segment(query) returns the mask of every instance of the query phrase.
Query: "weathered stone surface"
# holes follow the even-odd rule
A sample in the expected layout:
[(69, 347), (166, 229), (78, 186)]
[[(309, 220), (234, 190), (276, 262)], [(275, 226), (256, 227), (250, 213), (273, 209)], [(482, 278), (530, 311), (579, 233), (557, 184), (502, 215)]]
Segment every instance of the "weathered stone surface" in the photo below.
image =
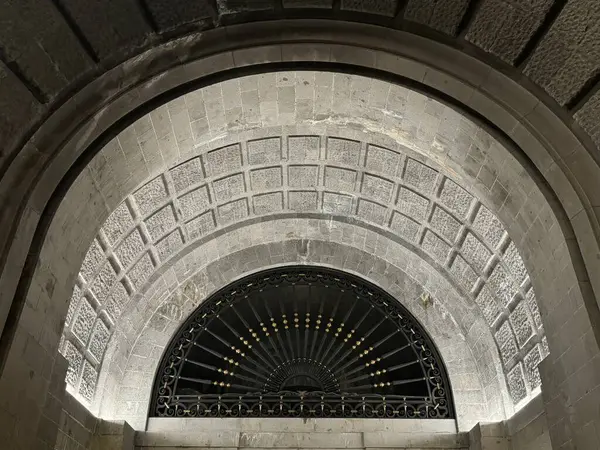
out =
[(167, 205), (154, 214), (145, 221), (145, 224), (150, 235), (153, 241), (157, 240), (161, 237), (168, 231), (174, 227), (176, 223), (173, 207), (171, 205)]
[(245, 192), (245, 183), (243, 174), (239, 173), (213, 182), (213, 188), (216, 199), (219, 203), (225, 202), (241, 195)]
[[(472, 290), (474, 285), (478, 278), (477, 274), (465, 260), (459, 255), (457, 255), (452, 264), (450, 268), (451, 273), (453, 273), (455, 277), (461, 286), (468, 292)], [(493, 316), (493, 312), (489, 314)], [(493, 321), (493, 317), (491, 320)]]
[(510, 314), (510, 321), (519, 345), (522, 348), (524, 345), (533, 334), (533, 329), (531, 320), (528, 314), (528, 309), (525, 302), (520, 302)]
[(249, 141), (247, 145), (249, 162), (251, 164), (261, 164), (278, 163), (282, 160), (281, 147), (281, 138), (277, 137), (276, 138), (272, 138)]
[(394, 184), (392, 181), (376, 176), (367, 173), (363, 175), (362, 185), (362, 189), (361, 191), (363, 195), (369, 197), (375, 201), (380, 203), (387, 204), (392, 200), (392, 196), (394, 192)]
[(465, 13), (469, 3), (468, 0), (450, 0), (439, 2), (435, 0), (409, 0), (406, 6), (404, 15), (405, 19), (426, 25), (450, 35), (455, 35), (458, 27)]
[(92, 355), (98, 362), (102, 361), (103, 355), (110, 336), (110, 333), (108, 328), (101, 319), (97, 319), (95, 323), (92, 331), (88, 349)]
[(69, 327), (75, 315), (80, 298), (81, 298), (82, 292), (81, 288), (76, 284), (73, 289), (73, 291), (70, 302), (69, 301), (69, 306), (65, 320), (65, 327)]
[(487, 285), (484, 285), (476, 299), (476, 302), (480, 308), (486, 320), (491, 327), (500, 314), (500, 307), (497, 302), (494, 294)]
[(240, 220), (248, 216), (248, 207), (247, 200), (243, 198), (223, 205), (218, 208), (219, 216), (219, 224), (221, 225), (233, 222), (233, 221)]
[(590, 136), (597, 147), (600, 148), (600, 123), (596, 120), (600, 115), (600, 90), (590, 97), (580, 110), (575, 113), (575, 118), (577, 122)]
[(527, 271), (523, 261), (513, 241), (511, 241), (504, 254), (503, 258), (503, 262), (507, 265), (517, 284), (520, 285), (527, 277)]
[(323, 192), (323, 211), (327, 213), (338, 214), (352, 214), (353, 210), (353, 200), (351, 196), (329, 192)]
[(178, 200), (181, 217), (185, 220), (187, 220), (198, 215), (209, 207), (210, 202), (207, 186), (203, 186), (177, 198)]
[(173, 181), (174, 187), (177, 193), (183, 191), (188, 188), (201, 182), (203, 178), (203, 176), (200, 158), (195, 158), (173, 168), (169, 172)]
[(526, 397), (527, 393), (524, 380), (522, 367), (519, 363), (508, 373), (507, 378), (508, 385), (511, 396), (514, 403), (516, 404), (523, 400)]
[(123, 268), (126, 268), (144, 251), (145, 245), (138, 229), (136, 229), (131, 233), (129, 234), (117, 248), (115, 251), (115, 255)]
[(326, 166), (324, 180), (326, 188), (338, 191), (343, 191), (350, 192), (354, 191), (357, 173), (353, 170), (334, 167)]
[(524, 366), (525, 378), (530, 387), (530, 389), (534, 389), (541, 386), (541, 380), (537, 365), (542, 361), (542, 356), (538, 344), (524, 357)]
[(367, 169), (385, 174), (392, 177), (400, 176), (402, 169), (402, 156), (397, 152), (384, 148), (372, 145), (369, 145), (367, 149), (366, 165)]
[(119, 318), (122, 312), (124, 307), (129, 300), (129, 296), (125, 288), (121, 282), (117, 282), (113, 287), (112, 291), (108, 300), (106, 301), (105, 306), (106, 310), (109, 314), (115, 320)]
[(142, 187), (133, 195), (140, 212), (142, 216), (145, 216), (156, 209), (156, 207), (167, 201), (167, 193), (162, 176), (159, 176)]
[(394, 211), (390, 228), (400, 235), (402, 237), (410, 242), (415, 242), (417, 241), (420, 228), (420, 224), (416, 222), (408, 217), (401, 214), (396, 211)]
[(66, 381), (69, 385), (73, 386), (77, 386), (82, 363), (83, 361), (83, 357), (81, 353), (70, 341), (66, 341), (63, 349), (61, 353), (69, 363), (66, 376)]
[(458, 217), (462, 219), (466, 217), (471, 205), (473, 201), (473, 196), (450, 179), (445, 178), (443, 186), (440, 195), (440, 202)]
[(78, 391), (82, 398), (90, 402), (93, 398), (95, 391), (98, 373), (91, 364), (87, 360), (83, 360), (83, 365), (81, 379)]
[(342, 9), (388, 16), (393, 16), (395, 12), (397, 0), (378, 0), (380, 1), (372, 0), (341, 0), (341, 7)]
[(539, 310), (536, 299), (535, 294), (533, 289), (530, 289), (526, 295), (526, 301), (530, 311), (536, 328), (538, 328), (542, 326), (541, 316)]
[(218, 176), (218, 175), (234, 171), (242, 167), (242, 162), (241, 149), (239, 143), (209, 152), (204, 157), (204, 165), (207, 176)]
[(289, 209), (297, 211), (313, 211), (317, 209), (317, 192), (311, 191), (290, 191), (288, 194), (288, 203)]
[(296, 136), (288, 138), (288, 159), (291, 161), (299, 161), (301, 162), (309, 160), (318, 160), (320, 153), (320, 138), (317, 136)]
[(430, 202), (428, 199), (407, 188), (402, 187), (401, 186), (397, 205), (400, 212), (417, 220), (422, 222), (426, 218)]
[(438, 172), (431, 168), (411, 158), (407, 158), (406, 168), (404, 174), (404, 181), (413, 186), (423, 193), (429, 194), (433, 192), (437, 178)]
[(461, 253), (464, 257), (477, 271), (482, 273), (492, 255), (489, 249), (473, 234), (469, 232), (466, 236), (460, 250)]
[(386, 207), (377, 203), (362, 199), (359, 199), (358, 206), (357, 215), (367, 221), (380, 225), (384, 223), (386, 215)]
[(181, 233), (178, 228), (158, 242), (156, 244), (156, 249), (160, 259), (163, 263), (165, 261), (177, 251), (183, 244)]
[(498, 299), (504, 306), (508, 305), (517, 292), (517, 289), (512, 279), (501, 264), (497, 264), (492, 273), (488, 279), (488, 284), (493, 291), (495, 292)]
[(501, 223), (485, 206), (481, 205), (476, 215), (473, 225), (473, 229), (483, 236), (487, 243), (493, 247), (497, 247), (501, 240), (504, 234), (504, 228)]
[(359, 164), (360, 150), (360, 142), (345, 139), (333, 138), (329, 137), (327, 140), (327, 160), (335, 163), (354, 166)]
[(87, 299), (84, 296), (80, 301), (76, 312), (72, 330), (73, 334), (77, 337), (84, 346), (87, 345), (96, 317), (96, 312)]
[(318, 182), (319, 167), (315, 165), (292, 165), (288, 167), (288, 185), (292, 188), (312, 188), (316, 186)]
[(109, 244), (114, 245), (126, 232), (129, 229), (133, 226), (133, 220), (126, 203), (124, 202), (115, 209), (110, 215), (103, 225), (102, 229)]
[(94, 279), (94, 276), (100, 267), (101, 262), (104, 260), (104, 253), (97, 240), (95, 238), (91, 245), (86, 254), (81, 267), (80, 272), (84, 279), (89, 283)]
[(279, 211), (283, 209), (283, 194), (280, 192), (275, 192), (273, 193), (263, 194), (254, 196), (253, 199), (254, 214), (259, 215), (271, 213)]
[(212, 211), (208, 211), (186, 223), (186, 227), (188, 232), (189, 237), (193, 240), (210, 232), (215, 228), (215, 222), (214, 217)]
[(495, 338), (499, 348), (502, 359), (506, 366), (517, 353), (518, 351), (517, 345), (515, 341), (514, 335), (508, 321), (504, 321), (498, 330), (495, 334)]
[(281, 167), (271, 167), (269, 168), (259, 169), (251, 171), (250, 176), (251, 186), (253, 190), (257, 191), (266, 190), (270, 190), (282, 187), (283, 180), (283, 176)]
[(450, 250), (450, 246), (445, 242), (441, 238), (431, 231), (427, 230), (424, 236), (422, 245), (424, 250), (432, 256), (439, 264), (443, 265), (448, 255)]
[(461, 224), (448, 213), (440, 207), (436, 206), (430, 219), (430, 223), (434, 231), (438, 232), (442, 236), (452, 243), (455, 242), (461, 227)]
[(143, 284), (146, 280), (152, 273), (154, 269), (154, 266), (151, 260), (149, 253), (145, 253), (140, 259), (132, 268), (128, 273), (129, 278), (133, 284), (137, 289), (141, 288)]
[(190, 2), (186, 0), (146, 0), (149, 9), (155, 21), (161, 30), (168, 29), (188, 23), (195, 22), (199, 20), (209, 18), (213, 12), (210, 7), (208, 1), (200, 1)]
[(109, 294), (110, 290), (116, 281), (116, 274), (110, 262), (107, 260), (89, 288), (91, 293), (95, 296), (98, 301), (102, 303), (106, 298)]

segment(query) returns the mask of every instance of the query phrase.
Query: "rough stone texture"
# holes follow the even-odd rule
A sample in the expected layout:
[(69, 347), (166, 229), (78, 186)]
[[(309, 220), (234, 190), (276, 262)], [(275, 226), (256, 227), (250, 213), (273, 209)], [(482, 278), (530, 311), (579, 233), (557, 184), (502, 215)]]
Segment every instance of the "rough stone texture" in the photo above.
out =
[(524, 73), (536, 83), (542, 87), (556, 100), (562, 105), (570, 101), (580, 90), (587, 81), (598, 73), (600, 68), (598, 59), (600, 26), (596, 20), (600, 12), (600, 4), (592, 0), (577, 0), (568, 2), (534, 52), (525, 69)]
[(491, 257), (492, 253), (474, 234), (469, 232), (466, 236), (460, 250), (463, 257), (480, 273), (483, 271)]
[(600, 113), (600, 90), (588, 99), (588, 100), (575, 115), (575, 119), (580, 126), (587, 132), (592, 139), (596, 147), (600, 148), (600, 123), (596, 120)]
[(170, 170), (169, 172), (173, 181), (174, 187), (177, 193), (183, 191), (188, 188), (201, 182), (203, 176), (200, 158), (194, 158)]
[(92, 331), (92, 327), (96, 318), (96, 314), (94, 308), (90, 305), (88, 301), (84, 296), (79, 303), (79, 306), (76, 312), (74, 323), (72, 327), (72, 332), (84, 346), (87, 345), (90, 334)]
[(173, 208), (171, 205), (167, 205), (151, 216), (146, 220), (144, 222), (152, 240), (155, 241), (164, 236), (166, 232), (175, 226), (176, 220)]
[(401, 212), (419, 221), (423, 221), (426, 217), (430, 202), (426, 197), (420, 195), (409, 189), (402, 187), (400, 190), (398, 201), (398, 207)]
[(516, 365), (508, 374), (508, 381), (509, 389), (514, 403), (516, 404), (525, 399), (527, 393), (524, 380), (523, 373), (521, 365)]
[(518, 351), (513, 332), (510, 326), (508, 321), (504, 321), (496, 333), (496, 341), (497, 341), (502, 359), (505, 365), (508, 365), (510, 361), (513, 357), (517, 355)]
[(145, 246), (140, 233), (136, 228), (132, 233), (127, 236), (115, 251), (115, 254), (125, 269), (143, 252)]
[(552, 4), (552, 0), (537, 0), (516, 3), (505, 0), (484, 0), (481, 4), (465, 37), (469, 41), (509, 63), (513, 63), (527, 43), (529, 39), (541, 24), (545, 15)]
[(186, 0), (145, 0), (153, 17), (160, 29), (168, 29), (211, 17), (213, 13), (208, 1), (200, 1), (190, 2)]
[[(327, 153), (326, 155), (327, 159), (336, 163), (353, 166), (358, 165), (360, 156), (360, 142), (345, 139), (333, 138), (327, 138)], [(376, 160), (379, 158), (373, 158)]]
[(185, 220), (192, 218), (196, 216), (207, 209), (210, 202), (207, 186), (202, 186), (178, 198), (181, 216)]
[(446, 177), (440, 195), (440, 202), (452, 212), (462, 219), (466, 218), (473, 200), (473, 196), (450, 179)]
[(425, 251), (431, 255), (437, 262), (443, 265), (449, 253), (451, 247), (446, 243), (437, 235), (429, 230), (426, 230), (422, 244)]
[(126, 203), (124, 202), (115, 209), (108, 218), (103, 225), (102, 230), (109, 244), (114, 244), (123, 236), (125, 232), (133, 226), (133, 219)]
[(341, 8), (345, 10), (349, 10), (384, 15), (389, 16), (393, 16), (395, 12), (397, 0), (383, 0), (379, 1), (367, 0), (341, 0)]
[(460, 223), (449, 214), (438, 206), (433, 209), (433, 214), (430, 220), (432, 228), (451, 243), (455, 242), (461, 227)]
[(157, 206), (165, 202), (167, 195), (166, 189), (163, 180), (162, 176), (156, 178), (142, 187), (134, 194), (134, 198), (141, 214), (145, 217), (149, 212), (154, 211)]
[(481, 234), (488, 243), (493, 247), (497, 247), (499, 244), (504, 234), (504, 228), (500, 222), (485, 206), (481, 205), (474, 220), (473, 225), (474, 230)]
[(438, 173), (431, 168), (413, 159), (408, 159), (406, 165), (404, 176), (404, 180), (419, 190), (426, 193), (432, 193), (434, 189)]
[(405, 19), (426, 25), (450, 35), (455, 35), (458, 27), (464, 15), (469, 4), (468, 0), (450, 0), (446, 1), (426, 0), (409, 0), (404, 13)]

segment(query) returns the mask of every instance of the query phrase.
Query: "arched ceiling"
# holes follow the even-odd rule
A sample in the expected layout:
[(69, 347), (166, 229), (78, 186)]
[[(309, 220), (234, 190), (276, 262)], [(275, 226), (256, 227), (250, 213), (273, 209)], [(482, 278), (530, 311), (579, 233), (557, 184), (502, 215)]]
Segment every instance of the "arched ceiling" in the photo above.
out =
[(92, 207), (112, 210), (83, 259), (67, 317), (61, 352), (71, 361), (67, 381), (84, 401), (92, 401), (106, 346), (112, 333), (119, 329), (121, 312), (143, 297), (154, 272), (175, 263), (188, 246), (251, 223), (297, 216), (316, 217), (357, 224), (400, 243), (426, 263), (427, 270), (439, 272), (470, 303), (477, 306), (499, 348), (513, 401), (521, 404), (540, 384), (535, 367), (547, 352), (534, 292), (518, 248), (489, 206), (518, 201), (518, 189), (531, 190), (526, 172), (518, 171), (506, 152), (495, 152), (501, 145), (480, 128), (443, 104), (401, 87), (363, 77), (321, 72), (280, 72), (247, 77), (214, 85), (179, 98), (143, 117), (106, 146), (89, 165), (89, 174), (100, 197)]

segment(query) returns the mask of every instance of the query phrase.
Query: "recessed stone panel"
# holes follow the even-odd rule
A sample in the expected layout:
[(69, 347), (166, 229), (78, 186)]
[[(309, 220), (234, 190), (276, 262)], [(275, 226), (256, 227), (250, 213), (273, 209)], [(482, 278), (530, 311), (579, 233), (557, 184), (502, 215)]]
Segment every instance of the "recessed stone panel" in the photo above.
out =
[(366, 173), (363, 177), (361, 191), (364, 195), (369, 197), (378, 202), (385, 204), (391, 202), (394, 189), (394, 183), (386, 179)]
[(144, 251), (145, 245), (138, 229), (136, 228), (133, 232), (129, 234), (115, 250), (115, 255), (123, 268), (127, 268), (137, 257), (140, 254)]
[(532, 316), (533, 321), (536, 328), (540, 328), (542, 326), (542, 322), (541, 317), (537, 303), (536, 296), (532, 287), (526, 294), (526, 301)]
[(109, 315), (115, 320), (119, 318), (125, 306), (129, 300), (129, 295), (122, 282), (117, 282), (113, 287), (109, 297), (104, 306)]
[(109, 244), (114, 245), (126, 232), (129, 229), (133, 226), (133, 220), (128, 207), (124, 201), (113, 211), (103, 225), (102, 230)]
[(542, 359), (542, 356), (538, 345), (536, 345), (525, 357), (523, 361), (524, 363), (525, 378), (529, 385), (532, 390), (540, 386), (541, 386), (541, 380), (538, 368), (538, 366)]
[(325, 175), (324, 180), (326, 188), (336, 190), (350, 192), (354, 191), (357, 173), (353, 170), (327, 166), (325, 169)]
[(461, 227), (461, 224), (448, 213), (439, 206), (435, 206), (430, 222), (432, 228), (442, 236), (452, 243), (455, 242)]
[(478, 278), (477, 274), (465, 260), (459, 255), (457, 255), (452, 264), (450, 268), (450, 272), (454, 275), (454, 277), (461, 287), (467, 292), (471, 291)]
[(76, 284), (74, 287), (67, 313), (65, 320), (65, 327), (68, 327), (71, 323), (78, 305), (80, 299), (82, 294), (82, 291), (78, 285)]
[(174, 188), (178, 193), (187, 189), (201, 182), (203, 178), (203, 176), (200, 158), (194, 158), (170, 170), (170, 174), (173, 181)]
[(348, 215), (353, 213), (353, 201), (352, 196), (329, 192), (324, 192), (323, 197), (323, 211), (326, 213), (337, 214), (341, 214)]
[(430, 201), (426, 198), (407, 188), (401, 186), (397, 204), (400, 212), (417, 220), (418, 221), (422, 221), (426, 219)]
[(289, 209), (296, 211), (313, 211), (317, 209), (317, 192), (313, 191), (290, 191), (288, 194), (288, 205)]
[(525, 344), (533, 334), (533, 329), (531, 320), (528, 314), (528, 308), (525, 302), (520, 302), (510, 314), (510, 321), (520, 347), (523, 347)]
[(73, 325), (71, 329), (73, 333), (83, 345), (87, 344), (95, 320), (97, 315), (94, 309), (85, 296), (80, 301), (75, 316)]
[(507, 382), (510, 394), (514, 404), (516, 404), (525, 399), (527, 393), (522, 370), (521, 364), (517, 364), (507, 375)]
[(423, 240), (422, 245), (423, 249), (439, 263), (443, 265), (450, 251), (451, 247), (438, 236), (430, 230), (426, 230)]
[(388, 16), (394, 16), (397, 0), (380, 0), (376, 1), (370, 0), (341, 0), (341, 9)]
[(473, 200), (473, 196), (450, 179), (445, 178), (440, 195), (440, 203), (442, 204), (461, 219), (465, 219), (467, 215)]
[(372, 145), (367, 146), (366, 164), (366, 168), (372, 171), (379, 172), (391, 177), (398, 177), (401, 173), (402, 156), (397, 152), (384, 148)]
[(464, 15), (469, 4), (468, 0), (437, 1), (435, 0), (409, 0), (406, 6), (404, 16), (406, 20), (416, 22), (450, 35), (454, 35)]
[(196, 216), (207, 209), (210, 203), (210, 201), (207, 186), (203, 186), (179, 197), (178, 201), (181, 217), (186, 220)]
[(419, 191), (428, 194), (433, 193), (435, 186), (438, 172), (431, 168), (411, 158), (407, 158), (407, 161), (403, 179), (407, 183), (414, 187)]
[(501, 264), (497, 264), (489, 278), (487, 282), (491, 289), (495, 292), (498, 299), (504, 306), (508, 305), (517, 291), (517, 289), (512, 279)]
[(190, 240), (194, 240), (211, 232), (215, 227), (215, 223), (212, 211), (208, 211), (186, 223), (186, 227)]
[(84, 360), (81, 379), (79, 389), (79, 393), (83, 398), (89, 402), (91, 402), (93, 398), (95, 392), (97, 379), (97, 372), (94, 368), (88, 361)]
[(487, 243), (496, 248), (501, 241), (504, 234), (504, 228), (501, 223), (485, 206), (481, 205), (473, 223), (473, 229), (483, 236)]
[(213, 188), (215, 195), (217, 201), (221, 203), (242, 195), (245, 191), (245, 187), (243, 174), (239, 173), (213, 182)]
[(253, 197), (253, 202), (254, 214), (259, 215), (267, 214), (283, 210), (283, 192), (274, 192), (265, 194), (257, 195)]
[(105, 258), (104, 252), (96, 239), (94, 239), (84, 258), (80, 271), (80, 273), (83, 277), (89, 284), (93, 279), (95, 274), (99, 268), (101, 263)]
[(386, 213), (387, 209), (385, 206), (363, 199), (359, 199), (357, 215), (366, 221), (374, 223), (379, 225), (383, 225), (385, 221)]
[(272, 167), (254, 170), (250, 172), (251, 188), (256, 191), (265, 190), (269, 190), (279, 188), (282, 186), (282, 170), (280, 166)]
[(468, 232), (462, 245), (460, 251), (464, 258), (478, 271), (482, 273), (492, 255), (491, 251), (472, 233)]
[(335, 163), (354, 166), (359, 164), (360, 152), (360, 142), (344, 139), (330, 137), (327, 140), (327, 160)]
[(505, 366), (509, 363), (514, 356), (518, 353), (518, 350), (514, 335), (508, 321), (504, 321), (498, 330), (495, 334), (495, 339), (499, 348), (502, 359)]
[(269, 164), (278, 163), (282, 160), (281, 143), (281, 139), (279, 137), (275, 138), (262, 139), (248, 142), (247, 146), (249, 163), (253, 165), (260, 164)]
[(503, 260), (509, 269), (514, 278), (518, 285), (519, 285), (526, 279), (527, 275), (527, 271), (524, 263), (513, 241), (511, 241), (505, 252), (503, 256)]
[(90, 291), (93, 293), (97, 300), (101, 303), (105, 300), (109, 293), (117, 278), (116, 274), (112, 266), (109, 261), (106, 261), (102, 268), (90, 287)]
[(222, 225), (246, 218), (248, 215), (248, 208), (247, 199), (243, 198), (223, 205), (218, 208), (219, 218), (219, 224)]
[(318, 160), (320, 153), (320, 138), (317, 136), (292, 136), (288, 138), (288, 159), (291, 161), (295, 161)]
[(292, 188), (311, 188), (317, 186), (318, 182), (318, 166), (314, 165), (292, 165), (288, 167), (288, 185)]
[(501, 310), (499, 305), (496, 299), (494, 294), (487, 285), (484, 285), (480, 292), (476, 298), (476, 302), (489, 325), (492, 326), (500, 314)]
[(151, 260), (149, 253), (145, 253), (142, 257), (132, 268), (128, 273), (129, 278), (135, 287), (136, 289), (140, 289), (151, 274), (154, 270), (154, 266)]
[(133, 195), (141, 215), (145, 216), (155, 210), (157, 207), (166, 202), (168, 197), (166, 189), (162, 176), (159, 176), (146, 184), (135, 193)]
[(419, 223), (402, 214), (401, 214), (396, 211), (393, 212), (390, 228), (400, 236), (410, 242), (415, 243), (417, 242), (420, 227)]
[(101, 319), (97, 319), (93, 329), (88, 349), (92, 355), (98, 362), (102, 361), (102, 357), (106, 348), (106, 346), (110, 337), (110, 333), (107, 327)]
[(152, 240), (155, 241), (165, 235), (167, 231), (171, 230), (176, 225), (176, 221), (173, 209), (171, 205), (167, 205), (145, 221), (145, 224)]
[(74, 344), (67, 340), (63, 349), (62, 354), (68, 362), (68, 367), (66, 375), (66, 382), (70, 385), (75, 387), (78, 383), (81, 367), (83, 360), (83, 356), (80, 351), (76, 348)]
[(155, 245), (160, 261), (163, 262), (165, 261), (178, 250), (182, 247), (183, 241), (180, 230), (178, 228), (155, 244)]
[(241, 149), (239, 144), (235, 144), (212, 151), (208, 152), (204, 157), (204, 163), (207, 176), (211, 176), (211, 177), (239, 170), (242, 166), (242, 162)]

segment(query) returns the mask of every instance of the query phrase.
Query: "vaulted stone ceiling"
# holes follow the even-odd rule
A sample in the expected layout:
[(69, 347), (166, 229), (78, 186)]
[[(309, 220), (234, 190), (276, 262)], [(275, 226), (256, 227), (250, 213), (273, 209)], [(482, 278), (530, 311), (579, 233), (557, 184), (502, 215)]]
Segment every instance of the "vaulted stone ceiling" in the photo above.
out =
[[(497, 365), (506, 378), (490, 390), (489, 381), (482, 380), (482, 393), (488, 387), (488, 403), (505, 382), (513, 404), (522, 404), (541, 384), (535, 367), (548, 352), (533, 290), (517, 245), (489, 206), (513, 201), (520, 189), (532, 191), (526, 174), (510, 172), (511, 158), (499, 159), (491, 149), (501, 145), (486, 132), (450, 108), (423, 95), (388, 83), (357, 76), (319, 72), (282, 72), (245, 77), (210, 86), (173, 101), (143, 117), (107, 145), (91, 162), (89, 172), (79, 177), (73, 191), (86, 190), (88, 176), (97, 191), (91, 202), (97, 216), (105, 205), (115, 204), (88, 250), (76, 280), (60, 350), (71, 363), (67, 378), (70, 387), (85, 403), (93, 402), (98, 382), (105, 398), (115, 388), (113, 375), (102, 374), (103, 359), (111, 334), (110, 371), (117, 365), (122, 377), (148, 322), (172, 319), (159, 330), (166, 336), (153, 352), (155, 365), (170, 331), (205, 295), (185, 294), (188, 306), (174, 315), (163, 311), (179, 307), (165, 301), (183, 291), (197, 270), (252, 245), (291, 241), (345, 243), (374, 253), (388, 264), (402, 267), (416, 287), (395, 293), (400, 300), (415, 302), (424, 293), (434, 297), (440, 315), (453, 317), (456, 338), (469, 341), (465, 351), (473, 354), (480, 367)], [(79, 223), (90, 212), (90, 197), (76, 197), (64, 225)], [(480, 320), (497, 344), (497, 350), (470, 334)], [(513, 407), (509, 404), (493, 412), (481, 412), (479, 418), (505, 417)], [(328, 263), (319, 251), (307, 251), (304, 262)], [(277, 259), (265, 254), (252, 267), (277, 263)], [(185, 259), (204, 248), (190, 269)], [(380, 275), (374, 267), (363, 274), (377, 280)], [(301, 250), (288, 262), (303, 262)], [(74, 206), (83, 200), (87, 205), (81, 211)], [(272, 230), (267, 237), (255, 227)], [(174, 269), (171, 281), (163, 278)], [(205, 247), (221, 241), (219, 248)]]

